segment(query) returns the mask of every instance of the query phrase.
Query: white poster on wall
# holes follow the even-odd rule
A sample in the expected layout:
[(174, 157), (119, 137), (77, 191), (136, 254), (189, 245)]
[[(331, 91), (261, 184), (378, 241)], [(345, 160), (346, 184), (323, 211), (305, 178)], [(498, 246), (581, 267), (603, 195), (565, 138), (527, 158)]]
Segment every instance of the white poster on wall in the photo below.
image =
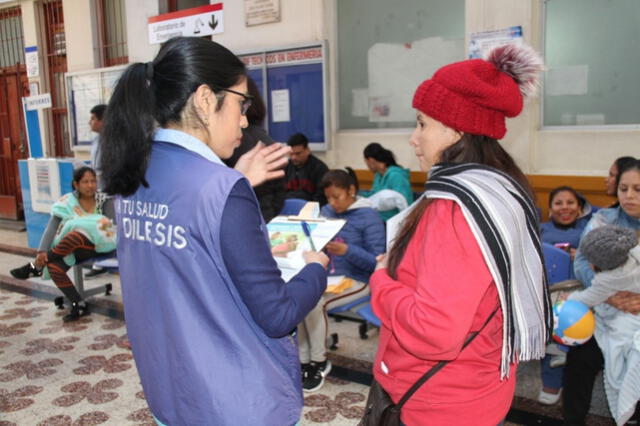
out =
[(586, 95), (588, 91), (588, 79), (589, 65), (575, 65), (573, 66), (568, 66), (552, 68), (546, 72), (544, 85), (546, 95), (551, 96), (580, 95)]
[(30, 78), (39, 76), (39, 67), (37, 46), (30, 46), (24, 48), (25, 54), (25, 61), (27, 72), (27, 77)]
[(271, 91), (271, 96), (272, 118), (274, 123), (279, 122), (290, 122), (290, 104), (289, 89), (283, 89), (281, 90), (275, 90)]
[(433, 37), (410, 43), (397, 44), (387, 43), (376, 43), (368, 50), (369, 108), (369, 122), (382, 122), (411, 121), (415, 120), (415, 112), (412, 107), (412, 97), (419, 84), (426, 79), (432, 76), (436, 70), (446, 64), (464, 59), (464, 39), (444, 39), (440, 37)]
[(59, 170), (57, 160), (49, 158), (38, 158), (40, 159), (29, 158), (27, 161), (32, 207), (33, 211), (41, 213), (50, 213), (51, 207), (61, 196)]
[(74, 101), (76, 125), (76, 136), (78, 142), (91, 142), (94, 136), (89, 125), (90, 111), (95, 105), (102, 104), (102, 82), (99, 74), (86, 74), (74, 76), (72, 82), (74, 94)]
[(470, 34), (469, 45), (469, 59), (484, 58), (491, 49), (502, 45), (514, 43), (517, 44), (523, 43), (523, 35), (521, 26), (513, 26), (507, 28), (495, 30), (472, 33)]
[(351, 112), (352, 116), (357, 117), (369, 117), (369, 92), (368, 88), (360, 88), (358, 89), (352, 89), (352, 107)]

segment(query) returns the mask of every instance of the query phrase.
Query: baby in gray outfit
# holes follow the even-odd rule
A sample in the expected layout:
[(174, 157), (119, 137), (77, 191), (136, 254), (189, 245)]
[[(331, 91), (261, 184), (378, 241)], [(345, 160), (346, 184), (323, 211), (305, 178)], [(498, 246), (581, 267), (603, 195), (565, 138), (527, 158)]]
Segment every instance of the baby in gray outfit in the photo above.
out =
[(610, 409), (617, 425), (623, 425), (633, 414), (640, 396), (640, 316), (621, 311), (603, 302), (616, 293), (624, 290), (640, 294), (640, 249), (636, 232), (631, 229), (608, 225), (594, 229), (583, 236), (578, 249), (591, 264), (596, 273), (590, 287), (570, 295), (569, 299), (578, 300), (590, 306), (595, 306), (596, 320), (595, 339), (602, 352), (604, 359), (604, 385)]
[(571, 294), (570, 299), (578, 300), (590, 306), (594, 306), (604, 302), (611, 296), (620, 291), (626, 290), (631, 292), (640, 293), (640, 246), (638, 246), (638, 237), (635, 230), (612, 225), (608, 225), (594, 229), (583, 237), (579, 246), (579, 251), (591, 264), (596, 273), (591, 286), (585, 290)]

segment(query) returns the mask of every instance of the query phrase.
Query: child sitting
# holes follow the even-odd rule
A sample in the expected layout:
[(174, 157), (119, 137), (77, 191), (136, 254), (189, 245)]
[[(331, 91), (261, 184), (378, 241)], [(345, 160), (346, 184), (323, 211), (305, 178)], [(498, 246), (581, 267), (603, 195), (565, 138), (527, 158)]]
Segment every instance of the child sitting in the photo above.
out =
[(597, 316), (595, 338), (602, 351), (605, 362), (604, 377), (605, 389), (611, 412), (617, 424), (622, 426), (633, 414), (640, 396), (640, 317), (620, 311), (603, 302), (621, 290), (640, 293), (640, 248), (636, 231), (632, 229), (609, 225), (594, 229), (583, 237), (578, 249), (589, 262), (596, 273), (591, 286), (585, 290), (571, 294), (568, 299), (578, 300), (590, 306), (596, 306)]
[(326, 356), (327, 324), (326, 310), (343, 305), (369, 294), (368, 280), (376, 265), (376, 256), (385, 251), (385, 232), (384, 225), (378, 213), (370, 207), (370, 202), (365, 198), (357, 197), (357, 180), (352, 169), (332, 170), (326, 173), (320, 183), (328, 202), (321, 210), (322, 217), (343, 219), (347, 222), (334, 239), (326, 245), (326, 250), (332, 259), (329, 268), (329, 275), (344, 276), (353, 280), (353, 285), (340, 294), (325, 293), (317, 305), (298, 326), (299, 352), (303, 377), (303, 391), (310, 392), (320, 389), (324, 383), (324, 378), (330, 371), (331, 365)]

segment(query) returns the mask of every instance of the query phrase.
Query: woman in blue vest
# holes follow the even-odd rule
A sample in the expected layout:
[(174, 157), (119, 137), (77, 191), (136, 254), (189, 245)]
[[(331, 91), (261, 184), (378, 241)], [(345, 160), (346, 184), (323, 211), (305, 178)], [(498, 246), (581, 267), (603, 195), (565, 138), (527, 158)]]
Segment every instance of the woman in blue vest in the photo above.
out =
[[(303, 403), (295, 327), (316, 304), (326, 287), (326, 254), (305, 252), (306, 267), (285, 285), (271, 254), (259, 206), (247, 178), (222, 163), (240, 143), (251, 97), (247, 95), (246, 71), (243, 63), (226, 48), (209, 40), (197, 38), (173, 38), (164, 44), (152, 62), (131, 64), (120, 78), (109, 104), (110, 112), (103, 131), (103, 175), (108, 193), (118, 194), (116, 209), (120, 230), (118, 253), (128, 334), (147, 402), (159, 425), (236, 425), (240, 424), (295, 425), (299, 420)], [(259, 160), (265, 156), (252, 150), (247, 154)], [(242, 157), (238, 163), (241, 169), (247, 162)]]

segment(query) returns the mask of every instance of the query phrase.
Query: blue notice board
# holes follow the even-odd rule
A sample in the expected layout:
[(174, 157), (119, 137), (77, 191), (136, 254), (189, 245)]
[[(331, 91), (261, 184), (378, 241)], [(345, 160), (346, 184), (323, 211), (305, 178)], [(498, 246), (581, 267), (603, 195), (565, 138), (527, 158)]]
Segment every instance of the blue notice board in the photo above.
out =
[[(268, 87), (269, 93), (274, 90), (289, 89), (289, 96), (291, 120), (286, 122), (273, 122), (273, 115), (270, 108), (268, 127), (270, 136), (275, 140), (286, 141), (292, 134), (300, 132), (305, 134), (311, 143), (321, 143), (325, 141), (324, 122), (325, 118), (324, 113), (323, 64), (307, 64), (267, 68)], [(270, 106), (271, 100), (269, 95), (268, 103)]]
[[(263, 96), (267, 110), (267, 119), (265, 125), (270, 136), (277, 141), (286, 142), (291, 135), (298, 132), (303, 133), (309, 138), (311, 150), (326, 150), (328, 145), (327, 104), (327, 88), (325, 83), (326, 57), (324, 44), (312, 45), (261, 51), (238, 55), (248, 67), (248, 74), (255, 82)], [(287, 90), (289, 103), (289, 121), (274, 122), (272, 103), (272, 91)]]

